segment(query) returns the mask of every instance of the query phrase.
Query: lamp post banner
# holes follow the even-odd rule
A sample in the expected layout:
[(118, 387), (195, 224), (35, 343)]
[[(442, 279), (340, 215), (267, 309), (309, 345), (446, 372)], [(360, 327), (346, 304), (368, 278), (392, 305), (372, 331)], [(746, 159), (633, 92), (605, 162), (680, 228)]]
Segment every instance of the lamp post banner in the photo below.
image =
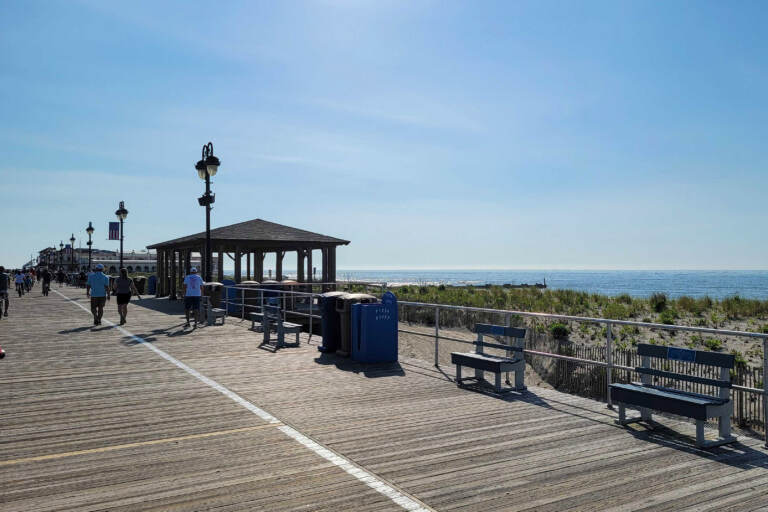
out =
[(120, 227), (119, 222), (109, 222), (109, 240), (119, 240), (120, 238)]

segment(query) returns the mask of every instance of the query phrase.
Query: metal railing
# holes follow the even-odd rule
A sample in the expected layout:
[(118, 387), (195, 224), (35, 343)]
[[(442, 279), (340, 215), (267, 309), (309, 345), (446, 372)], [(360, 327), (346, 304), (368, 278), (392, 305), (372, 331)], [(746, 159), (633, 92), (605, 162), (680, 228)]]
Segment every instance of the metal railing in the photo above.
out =
[(606, 394), (608, 406), (612, 408), (610, 389), (613, 370), (635, 371), (634, 367), (618, 364), (613, 361), (614, 345), (613, 326), (628, 326), (669, 331), (684, 331), (705, 334), (712, 334), (762, 340), (763, 352), (762, 388), (733, 384), (732, 388), (739, 391), (762, 395), (762, 416), (766, 448), (768, 448), (768, 334), (690, 326), (674, 325), (590, 317), (486, 308), (403, 301), (399, 301), (398, 305), (404, 308), (434, 309), (434, 315), (423, 313), (422, 318), (434, 317), (434, 334), (399, 328), (399, 332), (434, 339), (434, 364), (439, 367), (439, 340), (445, 340), (468, 344), (472, 344), (472, 341), (449, 336), (443, 336), (440, 332), (440, 311), (458, 311), (466, 313), (475, 313), (499, 315), (505, 318), (505, 325), (510, 326), (512, 318), (516, 316), (543, 320), (566, 321), (603, 325), (605, 326), (605, 344), (604, 361), (583, 358), (526, 348), (525, 353), (528, 354), (606, 368)]
[[(440, 340), (451, 341), (471, 345), (474, 341), (441, 334), (440, 311), (453, 311), (503, 316), (505, 326), (511, 326), (513, 317), (522, 317), (537, 320), (587, 323), (605, 326), (605, 344), (604, 361), (526, 348), (526, 354), (605, 368), (605, 394), (609, 408), (613, 406), (609, 389), (612, 382), (613, 370), (635, 371), (634, 367), (615, 363), (613, 359), (614, 351), (614, 326), (628, 326), (674, 332), (681, 331), (762, 340), (763, 350), (762, 363), (762, 388), (733, 384), (732, 389), (762, 396), (762, 416), (766, 448), (768, 448), (768, 334), (690, 326), (675, 325), (591, 317), (464, 306), (403, 301), (398, 301), (398, 307), (405, 308), (433, 310), (434, 331), (416, 331), (401, 327), (404, 321), (401, 317), (398, 332), (434, 340), (434, 365), (439, 368)], [(321, 318), (316, 303), (320, 293), (260, 287), (235, 286), (225, 286), (222, 301), (225, 305), (232, 304), (239, 308), (241, 318), (245, 319), (246, 308), (262, 310), (265, 297), (276, 297), (281, 300), (284, 320), (290, 315), (308, 318), (310, 339), (313, 332), (313, 322)], [(311, 285), (322, 286), (335, 286), (347, 284), (346, 283), (304, 283), (289, 285), (294, 287)], [(246, 295), (258, 293), (258, 304), (246, 303)], [(238, 299), (235, 303), (229, 299), (229, 292), (234, 288)], [(304, 311), (297, 309), (296, 304), (308, 304)], [(369, 284), (373, 287), (379, 287), (380, 283), (354, 283), (359, 284)], [(429, 327), (422, 319), (419, 324)], [(433, 315), (422, 315), (424, 320)]]

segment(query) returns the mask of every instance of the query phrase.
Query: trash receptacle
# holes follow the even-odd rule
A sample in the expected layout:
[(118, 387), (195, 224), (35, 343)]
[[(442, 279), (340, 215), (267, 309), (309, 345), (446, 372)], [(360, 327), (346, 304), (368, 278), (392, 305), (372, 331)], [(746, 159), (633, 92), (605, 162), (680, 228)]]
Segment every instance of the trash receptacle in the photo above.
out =
[(147, 280), (147, 278), (143, 276), (138, 276), (133, 279), (135, 285), (137, 290), (140, 295), (145, 293), (145, 289)]
[(245, 312), (246, 316), (254, 312), (261, 312), (261, 305), (260, 297), (261, 291), (257, 288), (260, 288), (260, 284), (256, 281), (252, 281), (242, 281), (239, 286), (246, 289), (241, 292), (243, 295), (245, 306)]
[(209, 297), (209, 301), (212, 307), (220, 307), (222, 296), (223, 284), (218, 282), (205, 282), (203, 285), (203, 294)]
[(376, 297), (371, 295), (359, 293), (354, 294), (346, 294), (336, 298), (336, 307), (337, 311), (340, 315), (340, 344), (336, 352), (340, 356), (346, 357), (350, 355), (351, 341), (351, 321), (350, 317), (352, 304), (363, 303), (377, 303)]
[(318, 351), (326, 353), (335, 352), (338, 348), (340, 344), (340, 315), (336, 308), (336, 301), (340, 296), (348, 295), (344, 292), (335, 291), (323, 293), (319, 297), (318, 304), (321, 316), (321, 327), (322, 345), (318, 347)]
[(222, 285), (226, 287), (222, 293), (222, 298), (225, 302), (227, 315), (234, 313), (239, 313), (240, 290), (235, 288), (236, 284), (233, 280), (226, 279), (222, 281)]
[(150, 295), (155, 295), (157, 290), (157, 277), (154, 275), (148, 277), (147, 284), (147, 293)]
[(396, 297), (390, 292), (386, 292), (382, 297), (381, 303), (372, 304), (360, 303), (351, 305), (351, 358), (357, 362), (374, 363), (396, 362), (398, 358), (398, 313)]

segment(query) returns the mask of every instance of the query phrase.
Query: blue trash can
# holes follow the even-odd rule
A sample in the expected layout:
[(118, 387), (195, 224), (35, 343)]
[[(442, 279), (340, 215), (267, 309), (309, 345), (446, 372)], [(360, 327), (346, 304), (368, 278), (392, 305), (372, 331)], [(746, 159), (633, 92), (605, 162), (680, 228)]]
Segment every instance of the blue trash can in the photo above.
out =
[(153, 295), (156, 293), (157, 277), (154, 275), (150, 276), (149, 276), (147, 284), (147, 294), (149, 295)]
[(390, 292), (385, 292), (380, 303), (366, 304), (351, 304), (351, 356), (353, 360), (366, 363), (381, 363), (398, 361), (398, 317), (397, 298)]
[(322, 345), (318, 347), (318, 351), (326, 353), (335, 352), (338, 348), (341, 341), (340, 321), (340, 315), (336, 308), (336, 299), (347, 294), (339, 291), (325, 292), (319, 296), (318, 304), (321, 316), (321, 327)]
[[(232, 314), (240, 314), (240, 298), (241, 300), (240, 290), (233, 288), (226, 288), (226, 297), (227, 303), (226, 307), (227, 311), (227, 315)], [(235, 281), (228, 279), (222, 280), (222, 285), (229, 287), (232, 287), (236, 285)], [(222, 296), (222, 301), (224, 298)]]

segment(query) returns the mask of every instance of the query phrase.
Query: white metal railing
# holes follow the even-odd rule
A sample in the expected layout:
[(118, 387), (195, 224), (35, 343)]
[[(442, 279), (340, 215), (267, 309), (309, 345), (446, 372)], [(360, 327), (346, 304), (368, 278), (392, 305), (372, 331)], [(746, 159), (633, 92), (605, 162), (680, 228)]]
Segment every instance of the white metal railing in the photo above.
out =
[[(614, 363), (613, 358), (613, 326), (631, 326), (670, 331), (684, 331), (763, 340), (763, 361), (762, 388), (734, 385), (733, 389), (762, 396), (762, 411), (765, 434), (765, 444), (768, 449), (768, 334), (690, 326), (673, 325), (613, 319), (487, 308), (404, 301), (399, 301), (398, 306), (405, 308), (434, 309), (434, 333), (414, 331), (398, 326), (398, 332), (434, 339), (434, 365), (439, 367), (439, 341), (443, 340), (469, 344), (474, 343), (469, 340), (442, 335), (440, 331), (440, 310), (449, 310), (500, 315), (504, 317), (506, 326), (511, 326), (512, 317), (517, 316), (546, 320), (569, 321), (605, 325), (606, 329), (605, 361), (601, 361), (530, 349), (525, 350), (526, 354), (545, 357), (606, 368), (606, 394), (608, 406), (612, 407), (609, 389), (611, 384), (612, 370), (634, 371), (636, 368)], [(240, 317), (245, 320), (245, 312), (247, 308), (262, 310), (266, 296), (282, 299), (284, 321), (288, 314), (308, 318), (310, 339), (313, 331), (313, 321), (322, 318), (314, 305), (320, 293), (262, 287), (255, 287), (236, 285), (224, 285), (222, 301), (229, 312), (228, 304), (232, 304), (240, 309)], [(350, 283), (321, 283), (275, 284), (274, 286), (308, 287), (309, 285), (336, 286)], [(248, 293), (258, 293), (258, 304), (250, 304), (245, 301)], [(296, 300), (307, 300), (307, 311), (299, 311), (295, 305), (304, 303)], [(229, 301), (229, 290), (236, 290), (237, 301)], [(354, 283), (379, 287), (380, 283)]]

